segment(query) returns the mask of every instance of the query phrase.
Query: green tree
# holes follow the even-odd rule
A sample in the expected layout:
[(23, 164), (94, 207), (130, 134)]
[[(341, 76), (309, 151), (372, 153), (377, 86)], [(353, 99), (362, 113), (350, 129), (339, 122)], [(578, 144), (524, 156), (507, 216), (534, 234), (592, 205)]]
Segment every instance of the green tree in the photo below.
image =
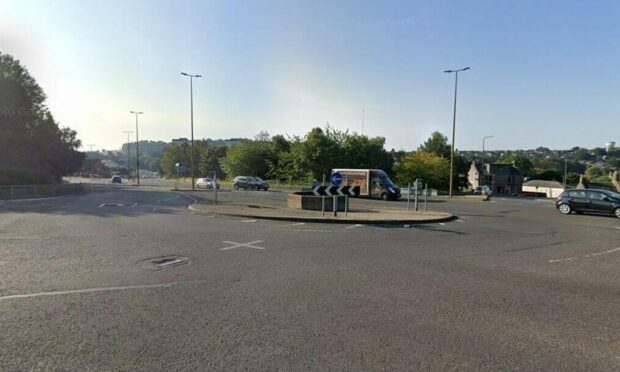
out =
[(226, 178), (227, 174), (223, 170), (221, 167), (221, 161), (226, 157), (228, 148), (224, 146), (210, 147), (201, 148), (200, 155), (198, 170), (200, 176), (212, 176), (214, 171), (218, 178)]
[(429, 185), (430, 188), (441, 190), (447, 190), (449, 185), (450, 163), (448, 159), (429, 152), (421, 151), (417, 151), (408, 155), (403, 158), (399, 164), (395, 166), (395, 177), (398, 183), (402, 186), (414, 181), (419, 178)]
[(431, 137), (424, 142), (424, 144), (419, 147), (418, 150), (428, 152), (449, 159), (451, 154), (451, 147), (448, 143), (448, 137), (437, 131), (436, 131), (431, 134)]
[(506, 164), (513, 164), (519, 170), (522, 175), (526, 175), (530, 174), (533, 168), (533, 163), (529, 158), (522, 156), (512, 154), (514, 155), (509, 155), (502, 157), (499, 161), (499, 163)]
[(272, 159), (272, 149), (269, 142), (261, 140), (250, 140), (244, 139), (238, 144), (232, 146), (228, 151), (225, 158), (221, 159), (221, 167), (229, 176), (246, 175), (265, 177), (269, 171), (269, 160)]
[(43, 183), (60, 182), (62, 176), (76, 171), (81, 166), (84, 154), (78, 151), (81, 144), (75, 131), (68, 128), (60, 128), (45, 104), (46, 96), (35, 80), (21, 64), (10, 55), (0, 53), (0, 160), (0, 184), (23, 183)]

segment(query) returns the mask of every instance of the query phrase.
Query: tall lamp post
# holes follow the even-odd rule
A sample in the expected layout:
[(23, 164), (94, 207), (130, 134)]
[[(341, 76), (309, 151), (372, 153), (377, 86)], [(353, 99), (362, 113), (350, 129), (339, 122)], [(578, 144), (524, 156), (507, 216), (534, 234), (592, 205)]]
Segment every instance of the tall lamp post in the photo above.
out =
[(457, 97), (458, 75), (459, 72), (465, 71), (470, 69), (470, 67), (466, 67), (461, 69), (455, 70), (445, 70), (444, 73), (455, 73), (455, 79), (454, 102), (453, 117), (452, 140), (451, 152), (450, 167), (450, 176), (449, 193), (449, 197), (453, 197), (453, 189), (454, 167), (454, 160), (455, 138), (456, 112)]
[(198, 78), (203, 76), (201, 75), (194, 75), (183, 72), (181, 72), (182, 75), (190, 78), (190, 99), (191, 121), (191, 144), (190, 148), (191, 154), (190, 158), (191, 164), (192, 191), (195, 189), (195, 184), (194, 163), (194, 152), (193, 147), (194, 143), (193, 116), (193, 78)]
[(144, 113), (142, 112), (130, 111), (130, 113), (135, 115), (136, 137), (136, 170), (137, 184), (139, 187), (140, 183), (140, 176), (139, 169), (140, 171), (139, 164), (139, 142), (138, 121), (138, 116)]
[(127, 163), (128, 179), (131, 179), (130, 164), (130, 134), (134, 132), (132, 131), (124, 131), (122, 132), (127, 134)]
[(486, 139), (494, 138), (494, 136), (484, 136), (482, 140), (482, 155), (481, 160), (482, 170), (484, 173), (484, 163), (485, 147), (485, 143)]

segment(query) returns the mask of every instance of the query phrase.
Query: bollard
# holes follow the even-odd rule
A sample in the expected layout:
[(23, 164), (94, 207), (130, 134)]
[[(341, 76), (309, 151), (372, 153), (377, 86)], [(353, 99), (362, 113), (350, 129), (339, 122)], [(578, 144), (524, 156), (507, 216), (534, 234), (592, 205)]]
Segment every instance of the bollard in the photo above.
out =
[(410, 204), (411, 188), (411, 183), (409, 183), (408, 186), (408, 190), (407, 205), (407, 209), (409, 212), (410, 208)]
[(217, 204), (218, 198), (217, 183), (216, 172), (214, 172), (213, 180), (214, 194), (214, 204)]
[(349, 199), (348, 195), (345, 195), (345, 217), (349, 216), (348, 215), (348, 199)]
[(333, 197), (333, 213), (334, 217), (337, 217), (337, 197), (335, 194)]
[[(322, 198), (322, 215), (324, 218), (325, 214), (325, 196), (323, 193)], [(323, 188), (325, 185), (325, 175), (323, 175), (322, 184)]]
[(426, 213), (427, 211), (427, 204), (428, 190), (428, 186), (429, 185), (425, 184), (424, 195), (424, 209)]
[(415, 211), (418, 211), (418, 181), (416, 178), (414, 189), (414, 201)]

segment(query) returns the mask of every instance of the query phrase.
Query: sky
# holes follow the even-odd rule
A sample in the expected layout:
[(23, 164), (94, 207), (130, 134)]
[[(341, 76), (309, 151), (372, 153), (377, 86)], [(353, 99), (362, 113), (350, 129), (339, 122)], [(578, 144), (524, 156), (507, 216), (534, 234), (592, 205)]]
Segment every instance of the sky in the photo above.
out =
[(610, 140), (620, 141), (620, 1), (538, 1), (465, 0), (399, 1), (291, 1), (194, 1), (0, 0), (0, 51), (20, 59), (46, 92), (48, 107), (61, 125), (75, 129), (84, 145), (92, 144), (95, 149), (117, 149), (127, 140), (123, 130), (134, 130), (135, 120), (129, 110), (144, 111), (139, 124), (140, 139), (165, 140), (190, 136), (190, 82), (181, 72), (204, 75), (194, 81), (194, 138), (253, 137), (262, 130), (274, 134), (303, 135), (313, 127), (329, 125), (337, 129), (385, 137), (387, 149), (415, 150), (436, 129), (451, 138), (455, 76), (442, 71), (468, 66), (472, 69), (459, 74), (455, 147), (464, 150), (480, 150), (483, 136), (495, 136), (485, 142), (488, 149), (600, 147)]

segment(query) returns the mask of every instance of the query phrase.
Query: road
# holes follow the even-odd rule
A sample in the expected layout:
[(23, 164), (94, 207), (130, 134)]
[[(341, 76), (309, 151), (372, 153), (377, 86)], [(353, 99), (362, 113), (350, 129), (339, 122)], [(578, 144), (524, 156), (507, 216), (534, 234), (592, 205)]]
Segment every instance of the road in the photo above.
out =
[[(100, 185), (87, 195), (29, 201), (13, 201), (0, 204), (0, 370), (329, 370), (540, 370), (587, 371), (620, 370), (620, 220), (609, 217), (558, 214), (551, 202), (496, 198), (492, 201), (432, 201), (432, 209), (454, 212), (460, 219), (449, 223), (390, 228), (373, 226), (286, 223), (197, 215), (186, 209), (190, 199), (162, 188)], [(284, 193), (240, 192), (221, 193), (232, 198), (283, 199)], [(158, 269), (148, 259), (170, 256), (188, 260), (182, 265)], [(404, 203), (381, 204), (402, 209)], [(195, 197), (204, 198), (211, 194), (196, 192)], [(380, 201), (362, 201), (358, 203), (387, 203)]]

